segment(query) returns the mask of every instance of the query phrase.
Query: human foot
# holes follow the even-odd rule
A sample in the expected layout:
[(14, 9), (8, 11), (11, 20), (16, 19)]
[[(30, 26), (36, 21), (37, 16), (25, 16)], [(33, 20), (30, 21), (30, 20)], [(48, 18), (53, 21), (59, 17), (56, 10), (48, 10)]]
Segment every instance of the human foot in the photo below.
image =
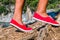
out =
[(48, 14), (46, 12), (42, 12), (36, 11), (36, 13), (44, 17), (48, 17)]
[(23, 24), (20, 24), (16, 21), (13, 19), (10, 21), (10, 24), (14, 26), (20, 30), (25, 32), (29, 32), (32, 31), (32, 28), (25, 27), (27, 26)]
[(54, 25), (59, 26), (59, 23), (56, 21), (50, 16), (45, 16), (47, 17), (42, 16), (35, 12), (33, 18), (39, 21), (40, 21), (50, 24)]

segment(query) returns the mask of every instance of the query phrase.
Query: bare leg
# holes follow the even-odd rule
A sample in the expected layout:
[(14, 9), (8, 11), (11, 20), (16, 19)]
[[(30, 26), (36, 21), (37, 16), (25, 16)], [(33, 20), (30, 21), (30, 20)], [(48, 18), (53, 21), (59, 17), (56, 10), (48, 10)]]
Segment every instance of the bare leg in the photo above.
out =
[(17, 21), (18, 23), (23, 24), (22, 21), (22, 9), (24, 1), (25, 0), (16, 0), (15, 9), (15, 10), (14, 14), (13, 19)]
[(48, 3), (48, 0), (39, 0), (38, 6), (36, 12), (43, 16), (48, 16), (46, 12), (46, 8)]

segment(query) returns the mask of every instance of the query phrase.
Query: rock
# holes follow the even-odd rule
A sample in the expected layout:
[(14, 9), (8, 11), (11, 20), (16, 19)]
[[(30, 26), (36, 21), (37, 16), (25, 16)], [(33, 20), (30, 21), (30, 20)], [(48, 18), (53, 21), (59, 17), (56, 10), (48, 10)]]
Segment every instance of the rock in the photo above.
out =
[(57, 7), (60, 8), (60, 4), (58, 4)]
[(6, 40), (6, 37), (4, 36), (0, 36), (0, 40)]
[(57, 21), (60, 25), (60, 14), (59, 13), (57, 17)]
[(27, 6), (26, 17), (27, 21), (32, 20), (32, 16), (33, 16), (31, 9)]
[[(56, 27), (58, 26), (53, 26), (49, 24), (46, 24), (42, 22), (36, 21), (36, 22), (32, 24), (28, 24), (28, 28), (29, 27), (33, 28), (32, 32), (23, 32), (19, 30), (19, 32), (15, 31), (18, 29), (12, 26), (10, 26), (6, 28), (0, 28), (0, 40), (60, 40), (60, 26)], [(58, 18), (59, 20), (60, 16), (58, 16)], [(60, 15), (60, 14), (59, 13), (59, 15)], [(58, 21), (58, 20), (57, 20), (57, 21)], [(59, 22), (60, 22), (60, 21), (59, 21)]]
[[(38, 31), (36, 30), (32, 32), (27, 33), (23, 32), (16, 32), (17, 29), (15, 27), (11, 26), (12, 27), (5, 28), (1, 28), (0, 31), (0, 39), (2, 40), (7, 40), (5, 39), (9, 40), (26, 40), (31, 38), (37, 36)], [(4, 39), (3, 39), (3, 38), (4, 38)]]
[[(51, 24), (46, 24), (42, 22), (38, 21), (35, 22), (31, 24), (27, 24), (29, 28), (30, 27), (34, 29), (30, 32), (23, 32), (19, 30), (20, 31), (15, 31), (18, 29), (12, 26), (10, 26), (6, 28), (0, 28), (0, 40), (60, 40), (60, 26), (56, 27), (58, 26), (49, 25)], [(57, 20), (60, 24), (60, 14), (58, 14)]]
[[(16, 32), (17, 28), (16, 28), (12, 26), (11, 26), (7, 28), (1, 28), (0, 31), (1, 29), (0, 33), (0, 36), (4, 36), (4, 38), (6, 38), (8, 40), (26, 40), (35, 39), (36, 36), (37, 38), (38, 33), (37, 29), (40, 27), (43, 27), (42, 26), (42, 23), (37, 21), (38, 22), (36, 22), (32, 24), (27, 26), (34, 28), (33, 29), (33, 31), (31, 32), (23, 32), (19, 31), (21, 32)], [(1, 38), (2, 40), (2, 37)], [(41, 25), (41, 26), (40, 26), (40, 25)]]
[[(54, 26), (47, 24), (44, 28), (40, 29), (38, 36), (37, 35), (36, 40), (60, 40), (60, 34), (59, 36), (60, 32), (60, 26), (56, 27), (58, 26)], [(58, 22), (58, 18), (60, 20), (60, 14), (58, 14), (58, 16), (57, 20)], [(60, 21), (59, 20), (59, 23), (60, 23)]]

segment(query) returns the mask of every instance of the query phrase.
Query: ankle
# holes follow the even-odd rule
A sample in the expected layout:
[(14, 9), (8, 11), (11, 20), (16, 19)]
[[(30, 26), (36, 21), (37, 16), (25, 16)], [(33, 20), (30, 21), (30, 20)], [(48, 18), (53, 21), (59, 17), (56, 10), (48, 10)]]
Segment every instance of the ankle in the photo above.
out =
[(37, 11), (35, 12), (40, 13), (43, 14), (41, 13), (46, 13), (46, 11)]

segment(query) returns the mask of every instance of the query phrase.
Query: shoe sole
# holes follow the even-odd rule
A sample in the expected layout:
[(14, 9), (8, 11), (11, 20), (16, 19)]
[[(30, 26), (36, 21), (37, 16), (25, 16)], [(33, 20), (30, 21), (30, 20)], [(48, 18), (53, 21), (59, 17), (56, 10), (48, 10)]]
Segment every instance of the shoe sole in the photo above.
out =
[(52, 25), (59, 26), (59, 24), (55, 24), (48, 22), (42, 20), (36, 19), (38, 18), (33, 17), (33, 19), (44, 22), (45, 23), (51, 24)]
[(21, 29), (23, 28), (20, 28), (14, 24), (13, 23), (9, 23), (12, 25), (24, 32), (31, 32), (33, 30), (26, 30), (28, 31)]

